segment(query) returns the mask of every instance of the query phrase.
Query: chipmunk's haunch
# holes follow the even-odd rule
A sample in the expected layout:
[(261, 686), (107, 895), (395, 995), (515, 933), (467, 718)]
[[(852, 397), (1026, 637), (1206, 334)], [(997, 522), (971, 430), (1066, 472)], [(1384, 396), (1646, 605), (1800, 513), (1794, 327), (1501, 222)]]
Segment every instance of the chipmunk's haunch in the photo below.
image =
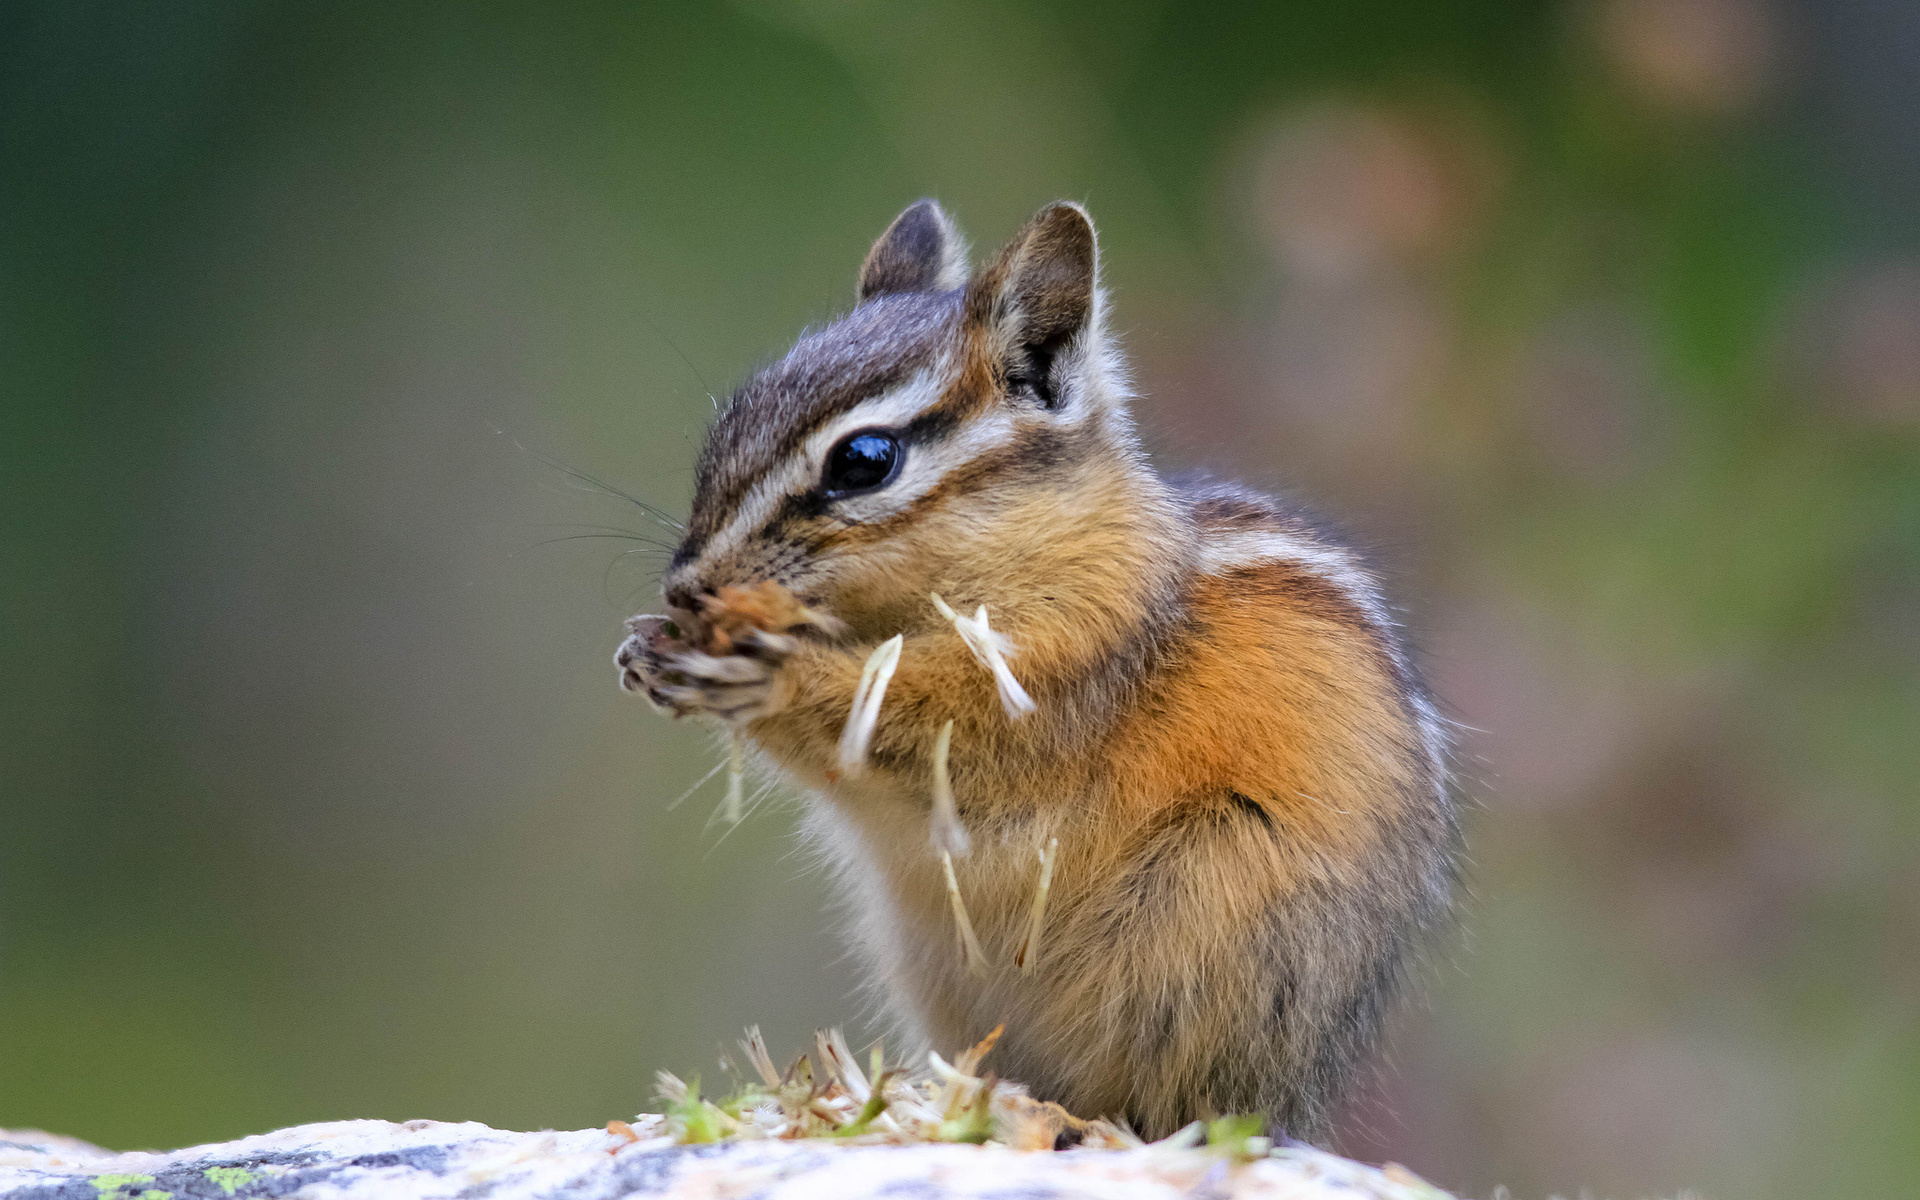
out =
[[(857, 307), (747, 382), (718, 418), (699, 462), (691, 520), (664, 582), (673, 620), (637, 619), (618, 656), (623, 684), (676, 711), (722, 717), (811, 793), (804, 828), (835, 869), (858, 943), (901, 1021), (939, 1047), (964, 1047), (1004, 1022), (998, 1069), (1080, 1114), (1123, 1117), (1155, 1136), (1201, 1116), (1263, 1109), (1294, 1137), (1322, 1137), (1329, 1105), (1372, 1044), (1413, 945), (1447, 910), (1457, 846), (1441, 723), (1404, 658), (1372, 578), (1352, 553), (1279, 504), (1236, 487), (1162, 480), (1143, 458), (1126, 409), (1127, 381), (1104, 327), (1094, 230), (1082, 208), (1046, 207), (987, 266), (969, 277), (964, 244), (937, 205), (922, 200), (893, 222), (861, 267)], [(971, 971), (957, 948), (941, 861), (927, 840), (935, 739), (951, 719), (951, 787), (973, 848), (955, 872), (989, 969)], [(952, 625), (931, 607), (935, 591), (964, 613), (983, 603), (1015, 649), (1009, 663), (1038, 710), (1015, 722)], [(868, 654), (893, 634), (906, 635), (861, 774), (842, 777), (835, 753)], [(717, 590), (773, 580), (798, 597), (786, 619), (703, 639)], [(1030, 972), (1010, 966), (1026, 931), (1041, 847), (1058, 838), (1043, 951)]]

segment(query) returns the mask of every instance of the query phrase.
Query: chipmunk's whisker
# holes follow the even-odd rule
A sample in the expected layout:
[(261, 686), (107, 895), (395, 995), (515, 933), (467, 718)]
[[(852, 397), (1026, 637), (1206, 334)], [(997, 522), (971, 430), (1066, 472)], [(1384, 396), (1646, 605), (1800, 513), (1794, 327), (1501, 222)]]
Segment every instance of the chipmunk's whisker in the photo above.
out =
[(673, 801), (666, 806), (666, 811), (672, 811), (689, 798), (716, 775), (729, 766), (729, 762), (724, 760), (717, 764)]
[(1058, 838), (1050, 838), (1045, 849), (1039, 853), (1041, 871), (1031, 910), (1027, 935), (1015, 957), (1015, 965), (1024, 974), (1030, 974), (1036, 966), (1058, 843)]
[[(549, 467), (585, 485), (587, 489), (631, 503), (652, 521), (666, 529), (677, 534), (685, 532), (685, 525), (662, 510), (600, 480), (514, 438), (508, 439), (516, 449), (533, 457)], [(494, 434), (505, 437), (503, 430), (496, 428)]]

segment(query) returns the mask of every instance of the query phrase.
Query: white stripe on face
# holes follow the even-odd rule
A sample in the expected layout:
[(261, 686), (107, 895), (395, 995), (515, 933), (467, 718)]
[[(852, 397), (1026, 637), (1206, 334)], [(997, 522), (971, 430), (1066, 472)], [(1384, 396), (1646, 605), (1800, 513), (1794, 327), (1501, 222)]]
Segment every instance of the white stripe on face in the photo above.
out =
[[(903, 384), (860, 403), (826, 423), (752, 485), (728, 522), (702, 548), (698, 561), (674, 573), (682, 579), (698, 579), (703, 565), (735, 552), (773, 519), (790, 496), (802, 494), (817, 486), (828, 453), (844, 436), (864, 428), (902, 428), (939, 401), (949, 364), (944, 360), (920, 371)], [(902, 510), (934, 488), (949, 470), (1004, 442), (1015, 426), (1011, 414), (998, 410), (970, 421), (940, 448), (910, 448), (898, 477), (880, 490), (837, 502), (835, 511), (844, 519), (859, 524), (880, 520)]]
[[(944, 355), (902, 384), (862, 402), (823, 425), (751, 485), (730, 519), (703, 545), (698, 561), (673, 573), (668, 584), (695, 584), (709, 565), (739, 550), (774, 519), (789, 497), (806, 493), (819, 484), (828, 452), (846, 435), (865, 428), (899, 429), (937, 404), (956, 367), (951, 355)], [(833, 502), (833, 513), (841, 519), (856, 524), (872, 524), (900, 513), (935, 489), (949, 472), (1008, 442), (1028, 415), (1013, 406), (995, 405), (967, 420), (957, 431), (937, 444), (909, 447), (899, 475), (882, 489)], [(1117, 395), (1106, 395), (1105, 373), (1085, 370), (1089, 358), (1104, 351), (1105, 342), (1097, 338), (1062, 360), (1064, 407), (1039, 418), (1052, 426), (1071, 429), (1084, 425), (1116, 408)]]
[(1016, 428), (1013, 416), (1000, 406), (965, 423), (955, 434), (938, 445), (910, 447), (898, 476), (886, 487), (839, 502), (836, 509), (843, 520), (870, 525), (903, 511), (931, 491), (953, 470), (1008, 441)]

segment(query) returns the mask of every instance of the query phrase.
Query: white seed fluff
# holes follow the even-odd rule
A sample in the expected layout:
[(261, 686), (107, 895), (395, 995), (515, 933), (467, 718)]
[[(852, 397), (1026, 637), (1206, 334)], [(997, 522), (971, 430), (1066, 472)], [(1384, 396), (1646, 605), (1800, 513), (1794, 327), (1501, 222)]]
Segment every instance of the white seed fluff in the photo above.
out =
[(743, 781), (744, 777), (744, 734), (736, 728), (731, 735), (728, 762), (728, 785), (722, 808), (722, 818), (730, 826), (737, 826), (744, 817)]
[(1030, 914), (1029, 926), (1025, 940), (1015, 958), (1015, 965), (1025, 974), (1030, 974), (1037, 964), (1045, 913), (1049, 896), (1058, 844), (1058, 838), (1050, 838), (1045, 849), (1039, 852), (1040, 875)]
[(857, 774), (865, 765), (868, 748), (885, 692), (897, 667), (905, 637), (897, 634), (876, 647), (863, 667), (846, 724), (839, 743), (838, 758), (841, 769), (846, 774)]
[(969, 970), (975, 972), (983, 971), (986, 966), (986, 957), (978, 942), (958, 887), (951, 856), (943, 852), (941, 856), (947, 889)]
[(1037, 706), (1014, 675), (1005, 660), (1016, 651), (1011, 640), (989, 627), (987, 607), (981, 604), (972, 618), (959, 615), (936, 592), (930, 597), (937, 610), (950, 622), (974, 656), (994, 677), (1002, 705), (1010, 720), (1019, 720), (1037, 710)]
[(935, 742), (932, 761), (933, 771), (930, 839), (935, 849), (946, 856), (964, 858), (970, 853), (970, 836), (958, 817), (948, 769), (950, 747), (954, 721), (949, 719), (942, 728)]

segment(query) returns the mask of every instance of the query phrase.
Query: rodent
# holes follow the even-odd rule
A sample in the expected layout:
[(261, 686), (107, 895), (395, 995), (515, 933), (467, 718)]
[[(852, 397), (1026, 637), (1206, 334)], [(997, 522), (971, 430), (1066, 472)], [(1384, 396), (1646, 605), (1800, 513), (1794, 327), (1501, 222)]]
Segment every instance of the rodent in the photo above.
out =
[[(826, 860), (850, 918), (851, 941), (906, 1033), (954, 1050), (1004, 1024), (996, 1070), (1079, 1115), (1119, 1117), (1150, 1138), (1205, 1117), (1258, 1110), (1292, 1138), (1324, 1140), (1331, 1107), (1370, 1050), (1417, 947), (1448, 915), (1461, 849), (1444, 722), (1408, 659), (1373, 575), (1354, 551), (1288, 506), (1235, 485), (1162, 479), (1137, 444), (1124, 365), (1106, 326), (1095, 227), (1076, 203), (1048, 205), (976, 273), (948, 215), (925, 199), (894, 220), (861, 265), (856, 306), (749, 379), (717, 416), (698, 462), (690, 519), (663, 579), (668, 618), (635, 618), (616, 658), (624, 685), (676, 713), (718, 716), (806, 794), (801, 831)], [(971, 969), (957, 948), (941, 860), (928, 843), (932, 746), (951, 719), (951, 789), (973, 847), (955, 873), (989, 969)], [(964, 612), (983, 604), (1014, 647), (1009, 663), (1037, 710), (1015, 721), (930, 592)], [(834, 755), (868, 654), (895, 633), (905, 636), (861, 774), (840, 773)], [(813, 615), (702, 641), (704, 613), (770, 580)], [(1032, 970), (1011, 966), (1026, 931), (1040, 847), (1059, 839), (1044, 937)]]

